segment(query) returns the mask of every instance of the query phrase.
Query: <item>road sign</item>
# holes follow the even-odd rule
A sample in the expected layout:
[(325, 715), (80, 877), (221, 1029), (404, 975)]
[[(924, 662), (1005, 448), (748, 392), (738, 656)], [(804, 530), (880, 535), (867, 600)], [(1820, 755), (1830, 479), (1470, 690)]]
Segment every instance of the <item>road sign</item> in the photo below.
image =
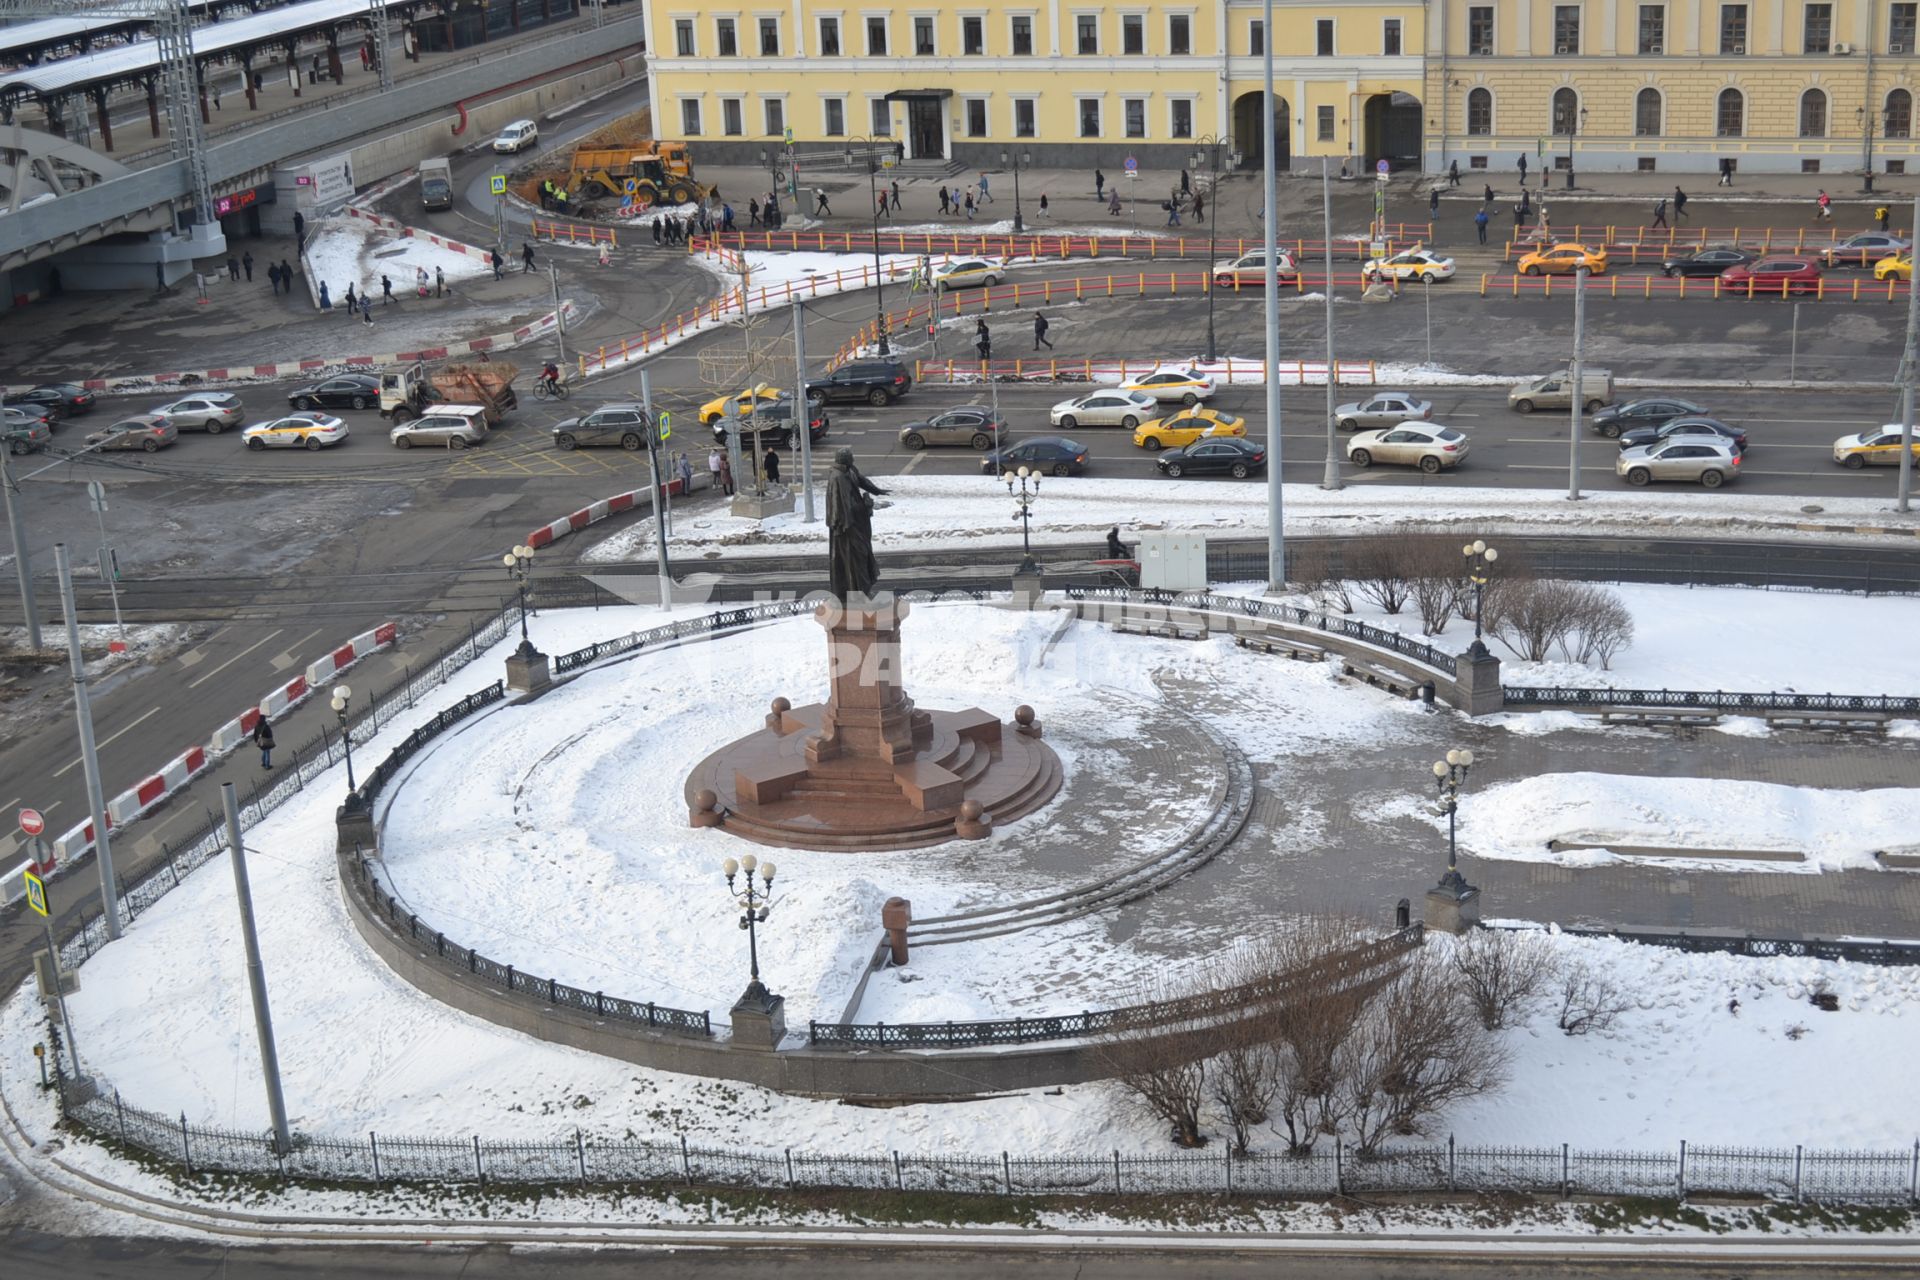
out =
[(505, 175), (501, 174), (490, 175), (490, 193), (497, 196), (505, 195), (507, 179)]
[(103, 484), (97, 480), (89, 480), (86, 485), (91, 509), (97, 513), (105, 513), (108, 509), (105, 489)]
[(1390, 168), (1388, 160), (1383, 158), (1376, 162), (1376, 175), (1379, 181), (1388, 181), (1390, 174)]
[(628, 196), (634, 196), (638, 194), (639, 188), (638, 179), (630, 177), (624, 180), (623, 187), (624, 193)]
[(23, 807), (18, 812), (18, 821), (19, 829), (25, 834), (31, 836), (41, 835), (44, 831), (44, 819), (41, 813), (35, 809)]
[(659, 439), (664, 442), (671, 437), (671, 412), (663, 410), (658, 418)]
[(43, 881), (31, 871), (23, 871), (27, 897), (30, 907), (44, 918), (50, 915)]
[(794, 133), (790, 126), (784, 129), (784, 141), (788, 148), (792, 146), (794, 139)]
[(1126, 173), (1132, 176), (1137, 176), (1138, 170), (1138, 160), (1133, 156), (1129, 155), (1124, 162), (1124, 169)]

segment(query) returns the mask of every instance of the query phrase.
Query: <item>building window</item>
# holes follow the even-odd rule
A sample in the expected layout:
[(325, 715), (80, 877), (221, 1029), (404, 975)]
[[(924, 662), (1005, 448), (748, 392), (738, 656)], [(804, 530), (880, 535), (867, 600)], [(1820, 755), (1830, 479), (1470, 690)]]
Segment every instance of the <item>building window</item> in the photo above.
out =
[(824, 17), (819, 20), (819, 51), (822, 57), (837, 57), (841, 55), (840, 36), (840, 23), (838, 18)]
[(1885, 172), (1889, 175), (1904, 175), (1906, 171), (1906, 161), (1902, 159), (1896, 160), (1890, 159), (1885, 162)]
[(1902, 54), (1915, 52), (1916, 10), (1920, 7), (1913, 3), (1891, 3), (1889, 11), (1889, 53)]
[(1642, 55), (1659, 55), (1664, 53), (1664, 39), (1666, 10), (1664, 5), (1640, 5), (1639, 12), (1638, 52)]
[(1125, 133), (1128, 138), (1144, 138), (1147, 134), (1146, 122), (1147, 104), (1145, 99), (1135, 98), (1123, 99), (1123, 110)]
[(763, 110), (767, 135), (779, 137), (784, 135), (786, 127), (784, 113), (784, 101), (779, 99), (763, 99)]
[(691, 57), (696, 55), (694, 25), (691, 19), (676, 19), (674, 23), (677, 56)]
[(1884, 136), (1888, 138), (1907, 138), (1911, 137), (1912, 111), (1912, 94), (1906, 89), (1895, 89), (1886, 96)]
[(1255, 56), (1265, 55), (1265, 33), (1264, 22), (1260, 20), (1254, 20), (1249, 23), (1249, 54)]
[(1489, 58), (1493, 56), (1493, 6), (1478, 4), (1467, 10), (1467, 52), (1479, 58)]
[(1396, 18), (1383, 20), (1383, 46), (1382, 51), (1384, 56), (1400, 56), (1402, 52), (1402, 21)]
[(962, 17), (963, 54), (967, 56), (980, 56), (984, 54), (984, 18), (977, 16)]
[(1030, 57), (1033, 53), (1033, 35), (1032, 18), (1028, 16), (1012, 16), (1011, 21), (1011, 46), (1013, 55)]
[(1808, 54), (1825, 54), (1831, 52), (1832, 16), (1832, 5), (1828, 3), (1807, 3), (1803, 23), (1803, 51)]
[(829, 137), (845, 136), (845, 104), (843, 99), (833, 98), (824, 100), (824, 134)]
[(1469, 168), (1473, 170), (1486, 170), (1489, 166), (1488, 162), (1489, 158), (1484, 155), (1475, 155), (1469, 157)]
[(723, 133), (728, 136), (739, 136), (744, 134), (743, 109), (741, 100), (734, 98), (722, 99), (723, 123)]
[(1580, 51), (1580, 9), (1578, 5), (1555, 5), (1554, 10), (1554, 42), (1556, 55), (1577, 55)]
[(1819, 89), (1809, 89), (1803, 93), (1800, 100), (1799, 123), (1799, 136), (1805, 138), (1817, 138), (1826, 136), (1827, 130), (1828, 104), (1827, 95)]
[(1569, 87), (1562, 87), (1554, 91), (1551, 101), (1551, 132), (1558, 136), (1570, 136), (1576, 132), (1578, 112), (1578, 93)]
[(1191, 54), (1191, 18), (1183, 13), (1169, 16), (1169, 28), (1168, 51), (1170, 55), (1185, 56)]
[(1748, 6), (1744, 4), (1723, 4), (1720, 10), (1720, 52), (1724, 55), (1744, 55), (1746, 51)]
[(760, 18), (758, 23), (760, 52), (762, 57), (779, 57), (779, 20), (775, 18)]
[(1334, 56), (1335, 46), (1334, 21), (1330, 19), (1317, 19), (1316, 24), (1316, 56), (1327, 57)]
[(883, 98), (874, 98), (870, 104), (870, 132), (876, 136), (884, 137), (891, 135), (891, 115), (890, 104)]
[(1175, 99), (1170, 104), (1170, 136), (1177, 138), (1191, 138), (1193, 134), (1193, 102), (1185, 99)]
[(1316, 110), (1316, 129), (1317, 139), (1322, 142), (1332, 142), (1335, 138), (1335, 108), (1331, 106), (1318, 106)]
[(880, 57), (886, 56), (888, 51), (888, 19), (883, 16), (871, 16), (866, 19), (867, 52), (869, 56)]
[(727, 57), (737, 56), (738, 52), (735, 23), (733, 19), (722, 18), (716, 20), (717, 44), (718, 56)]
[(1145, 53), (1144, 25), (1145, 19), (1143, 14), (1129, 14), (1122, 17), (1123, 55), (1141, 55)]
[(1037, 136), (1036, 111), (1036, 102), (1028, 97), (1014, 100), (1013, 107), (1015, 137), (1028, 138)]
[(1082, 14), (1076, 16), (1077, 48), (1080, 55), (1097, 55), (1099, 50), (1098, 14)]
[(1643, 137), (1660, 136), (1662, 132), (1663, 114), (1663, 100), (1659, 91), (1650, 87), (1640, 89), (1636, 96), (1635, 105), (1635, 135)]
[(1467, 94), (1466, 130), (1469, 135), (1486, 136), (1493, 134), (1493, 96), (1488, 88), (1476, 87)]
[(1086, 138), (1097, 138), (1101, 136), (1101, 103), (1096, 99), (1081, 99), (1078, 105), (1079, 136)]
[(681, 131), (685, 136), (698, 136), (702, 133), (701, 120), (701, 103), (697, 100), (687, 99), (681, 101), (682, 122)]
[(1721, 91), (1718, 97), (1716, 112), (1716, 135), (1723, 137), (1738, 137), (1744, 134), (1744, 96), (1738, 89), (1728, 88)]
[(935, 19), (931, 16), (915, 16), (913, 22), (916, 56), (930, 57), (936, 54), (935, 34)]
[(967, 136), (975, 138), (983, 138), (988, 136), (988, 116), (986, 100), (981, 98), (969, 98), (964, 101), (964, 109)]

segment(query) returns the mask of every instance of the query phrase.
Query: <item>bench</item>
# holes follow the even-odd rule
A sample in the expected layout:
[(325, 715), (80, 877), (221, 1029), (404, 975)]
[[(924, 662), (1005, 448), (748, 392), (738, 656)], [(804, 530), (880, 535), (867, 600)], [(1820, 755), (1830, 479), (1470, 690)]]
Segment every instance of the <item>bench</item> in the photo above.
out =
[(1124, 618), (1113, 626), (1117, 633), (1194, 641), (1205, 640), (1208, 636), (1208, 631), (1204, 624), (1166, 620), (1153, 621), (1136, 618)]
[(1241, 647), (1272, 655), (1282, 655), (1296, 660), (1312, 662), (1324, 662), (1326, 651), (1316, 646), (1270, 634), (1238, 635), (1235, 642)]
[(1604, 725), (1626, 725), (1648, 727), (1704, 727), (1718, 724), (1722, 718), (1720, 713), (1713, 711), (1639, 707), (1616, 707), (1599, 712), (1598, 717)]
[(1765, 713), (1764, 718), (1768, 725), (1773, 727), (1857, 731), (1885, 730), (1888, 718), (1881, 713), (1824, 711), (1812, 712), (1784, 711), (1770, 711)]
[(1417, 697), (1422, 681), (1354, 659), (1349, 658), (1342, 661), (1343, 673), (1373, 686), (1407, 698)]

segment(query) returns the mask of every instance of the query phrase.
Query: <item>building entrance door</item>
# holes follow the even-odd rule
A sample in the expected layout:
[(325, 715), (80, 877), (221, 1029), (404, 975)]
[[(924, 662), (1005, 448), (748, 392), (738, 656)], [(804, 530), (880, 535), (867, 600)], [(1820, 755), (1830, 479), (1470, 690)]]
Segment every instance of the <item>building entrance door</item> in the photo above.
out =
[(928, 97), (908, 99), (908, 117), (909, 151), (913, 159), (945, 159), (942, 99)]

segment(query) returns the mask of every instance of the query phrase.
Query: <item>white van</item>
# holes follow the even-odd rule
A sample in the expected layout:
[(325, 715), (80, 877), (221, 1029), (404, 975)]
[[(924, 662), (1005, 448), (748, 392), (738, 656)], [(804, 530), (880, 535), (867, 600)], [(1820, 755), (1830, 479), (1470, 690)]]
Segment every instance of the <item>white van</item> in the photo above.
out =
[(538, 139), (538, 131), (536, 123), (531, 120), (520, 120), (507, 124), (492, 142), (492, 150), (497, 153), (516, 153), (534, 145)]

